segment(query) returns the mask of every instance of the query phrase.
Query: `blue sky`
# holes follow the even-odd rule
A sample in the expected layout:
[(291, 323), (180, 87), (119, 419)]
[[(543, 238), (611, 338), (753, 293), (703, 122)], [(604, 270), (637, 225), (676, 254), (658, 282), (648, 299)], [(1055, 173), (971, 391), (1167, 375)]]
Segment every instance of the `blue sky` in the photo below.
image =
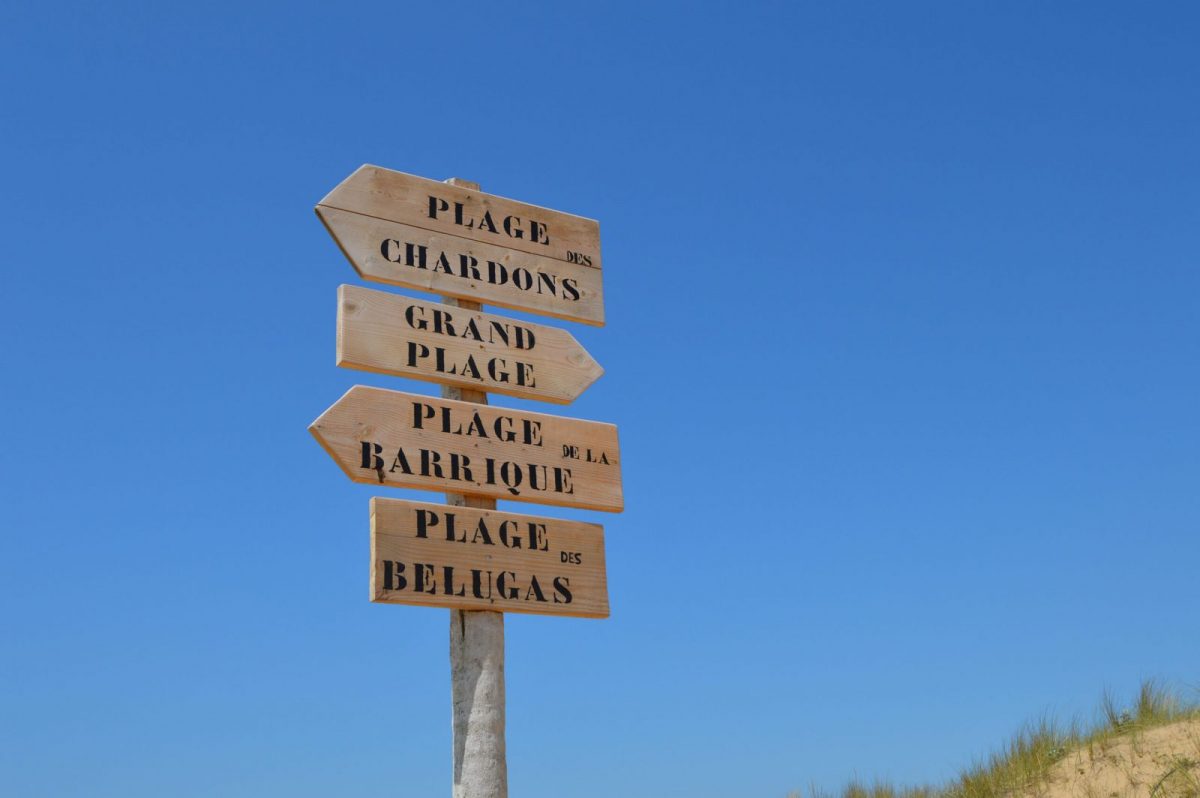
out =
[(1146, 675), (1194, 686), (1200, 679), (1200, 413), (1200, 14), (1189, 4), (1044, 3), (436, 4), (6, 4), (0, 14), (0, 149), (5, 292), (0, 560), (0, 793), (27, 796), (445, 795), (451, 778), (446, 611), (368, 603), (367, 486), (349, 483), (305, 427), (353, 383), (432, 393), (432, 386), (334, 368), (335, 288), (358, 280), (312, 212), (313, 204), (361, 163), (480, 182), (485, 190), (601, 220), (608, 326), (566, 324), (608, 372), (572, 406), (537, 408), (620, 425), (627, 511), (618, 515), (504, 504), (503, 508), (605, 523), (613, 617), (604, 621), (512, 616), (508, 621), (509, 767), (514, 796), (780, 796), (813, 783), (833, 788), (854, 774), (917, 781), (946, 778), (1041, 712), (1087, 715), (1105, 686), (1126, 694)]

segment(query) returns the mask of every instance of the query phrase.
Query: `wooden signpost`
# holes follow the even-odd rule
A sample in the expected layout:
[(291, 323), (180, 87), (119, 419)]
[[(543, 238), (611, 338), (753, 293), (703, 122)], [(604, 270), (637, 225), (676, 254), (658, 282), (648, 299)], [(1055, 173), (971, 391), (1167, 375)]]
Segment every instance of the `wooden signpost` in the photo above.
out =
[(462, 507), (375, 498), (371, 500), (371, 600), (377, 602), (584, 617), (607, 617), (609, 613), (606, 583), (602, 526), (592, 524)]
[(345, 284), (339, 288), (337, 335), (337, 365), (346, 367), (559, 403), (570, 403), (604, 372), (569, 332), (556, 328), (515, 321), (498, 316), (457, 309)]
[(599, 224), (595, 221), (365, 164), (318, 203), (317, 214), (362, 278), (597, 325), (604, 324), (599, 245)]
[(616, 512), (624, 508), (617, 429), (610, 424), (487, 406), (488, 391), (568, 404), (604, 372), (568, 332), (482, 313), (481, 302), (597, 325), (604, 323), (598, 222), (483, 193), (476, 184), (456, 179), (438, 182), (368, 165), (359, 168), (323, 199), (315, 211), (363, 279), (435, 292), (445, 297), (441, 305), (346, 285), (339, 288), (337, 365), (442, 383), (441, 399), (355, 385), (308, 429), (352, 480), (374, 485), (446, 491), (446, 505), (378, 498), (371, 499), (371, 601), (451, 608), (450, 645), (454, 751), (453, 798), (507, 798), (503, 612), (602, 618), (609, 614), (602, 526), (496, 511), (497, 498)]
[(485, 406), (355, 385), (311, 425), (310, 431), (352, 480), (368, 484), (456, 492), (520, 501), (610, 511), (623, 510), (617, 430), (610, 424)]

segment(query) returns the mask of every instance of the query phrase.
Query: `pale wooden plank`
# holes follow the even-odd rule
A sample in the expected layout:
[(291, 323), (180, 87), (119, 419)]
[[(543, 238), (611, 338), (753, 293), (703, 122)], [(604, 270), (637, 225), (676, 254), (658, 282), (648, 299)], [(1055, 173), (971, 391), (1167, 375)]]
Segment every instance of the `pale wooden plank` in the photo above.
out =
[(373, 498), (371, 502), (371, 600), (375, 602), (464, 609), (600, 618), (609, 616), (605, 563), (603, 528), (596, 524), (429, 503)]
[(601, 271), (536, 254), (523, 253), (491, 242), (476, 242), (460, 237), (325, 206), (317, 206), (317, 214), (358, 274), (364, 279), (600, 326), (604, 325), (604, 313)]
[(599, 223), (595, 220), (481, 192), (477, 188), (432, 180), (368, 164), (359, 168), (321, 200), (319, 205), (415, 226), (428, 230), (598, 269), (601, 265)]
[(428, 302), (344, 284), (339, 287), (336, 358), (339, 366), (564, 404), (571, 402), (602, 374), (603, 370), (569, 332), (555, 328)]
[(513, 500), (618, 512), (624, 509), (617, 428), (612, 424), (499, 408), (361, 386), (354, 386), (310, 426), (310, 431), (351, 479), (362, 483), (454, 492)]

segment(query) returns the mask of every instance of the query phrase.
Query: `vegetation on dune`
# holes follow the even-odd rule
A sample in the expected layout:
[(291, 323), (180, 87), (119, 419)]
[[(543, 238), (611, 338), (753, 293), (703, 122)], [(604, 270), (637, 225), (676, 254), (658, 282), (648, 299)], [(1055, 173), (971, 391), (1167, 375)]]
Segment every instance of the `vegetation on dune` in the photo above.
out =
[[(1064, 725), (1045, 719), (1024, 728), (1004, 747), (964, 771), (948, 783), (938, 786), (899, 787), (883, 781), (871, 783), (852, 781), (837, 793), (816, 788), (793, 794), (792, 798), (1019, 798), (1041, 792), (1054, 766), (1074, 753), (1086, 753), (1091, 761), (1119, 740), (1131, 740), (1136, 749), (1139, 736), (1148, 730), (1186, 720), (1200, 720), (1200, 704), (1152, 680), (1142, 684), (1134, 701), (1128, 706), (1119, 705), (1108, 693), (1102, 699), (1096, 721), (1085, 726), (1075, 722)], [(1177, 756), (1150, 788), (1152, 798), (1200, 798), (1200, 745), (1199, 741), (1189, 755)], [(1106, 794), (1094, 798), (1110, 798)]]

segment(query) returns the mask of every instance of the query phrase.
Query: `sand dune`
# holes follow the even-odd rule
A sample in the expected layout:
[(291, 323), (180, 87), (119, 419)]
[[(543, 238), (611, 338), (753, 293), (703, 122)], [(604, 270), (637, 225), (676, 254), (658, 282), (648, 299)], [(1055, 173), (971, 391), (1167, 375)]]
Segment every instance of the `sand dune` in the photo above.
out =
[(1071, 753), (1051, 768), (1045, 783), (1025, 793), (1030, 798), (1200, 798), (1200, 720), (1192, 719), (1096, 742)]

